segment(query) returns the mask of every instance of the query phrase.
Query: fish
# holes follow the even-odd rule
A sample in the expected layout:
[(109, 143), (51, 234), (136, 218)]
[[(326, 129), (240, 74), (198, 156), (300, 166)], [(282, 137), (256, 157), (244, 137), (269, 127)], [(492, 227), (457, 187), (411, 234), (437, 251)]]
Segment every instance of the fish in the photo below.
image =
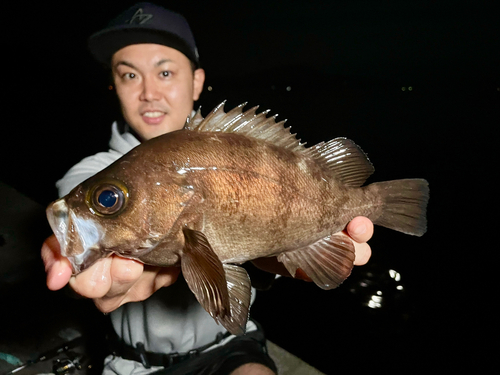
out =
[(82, 272), (98, 260), (113, 254), (156, 266), (179, 266), (190, 289), (207, 312), (230, 332), (239, 335), (244, 333), (248, 318), (251, 293), (251, 281), (242, 264), (258, 258), (276, 257), (293, 277), (303, 273), (319, 287), (326, 290), (336, 288), (350, 275), (355, 257), (354, 245), (348, 236), (338, 235), (355, 216), (365, 216), (375, 224), (411, 235), (422, 236), (427, 230), (426, 209), (429, 197), (429, 188), (426, 179), (405, 179), (364, 184), (375, 169), (364, 152), (351, 140), (341, 137), (307, 147), (275, 116), (268, 116), (269, 111), (257, 112), (258, 106), (245, 110), (246, 102), (226, 112), (223, 101), (204, 118), (199, 110), (186, 123), (183, 129), (162, 135), (144, 142), (98, 173), (77, 186), (67, 195), (51, 203), (47, 209), (48, 221), (61, 246), (61, 254), (70, 260), (74, 275)]

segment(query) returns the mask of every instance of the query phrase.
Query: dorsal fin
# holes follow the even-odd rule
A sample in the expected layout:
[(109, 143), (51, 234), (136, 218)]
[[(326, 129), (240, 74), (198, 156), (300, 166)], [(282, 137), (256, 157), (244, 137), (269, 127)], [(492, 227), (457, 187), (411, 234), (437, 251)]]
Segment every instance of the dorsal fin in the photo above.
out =
[(194, 116), (189, 116), (184, 126), (184, 129), (191, 130), (195, 129), (200, 123), (202, 120), (203, 122), (203, 117), (201, 114), (201, 105), (196, 112)]
[(352, 187), (358, 187), (362, 185), (370, 175), (374, 172), (374, 168), (367, 156), (358, 145), (356, 145), (353, 141), (346, 138), (336, 138), (326, 142), (322, 142), (314, 146), (307, 149), (310, 156), (325, 166), (337, 176), (346, 185)]
[(300, 139), (296, 139), (296, 134), (290, 134), (290, 127), (286, 128), (284, 126), (285, 121), (276, 122), (277, 115), (267, 117), (269, 110), (256, 114), (258, 105), (244, 112), (243, 107), (248, 103), (243, 103), (226, 113), (224, 111), (225, 100), (216, 107), (201, 121), (201, 114), (196, 113), (192, 120), (185, 124), (185, 128), (189, 130), (204, 132), (216, 132), (237, 133), (258, 139), (264, 140), (277, 146), (297, 151), (301, 151), (305, 150), (304, 143), (300, 143)]
[(199, 110), (185, 126), (186, 129), (201, 132), (215, 132), (238, 133), (250, 137), (267, 141), (277, 146), (282, 147), (314, 159), (326, 169), (330, 171), (346, 185), (352, 187), (360, 187), (370, 175), (374, 172), (374, 168), (363, 151), (351, 140), (344, 138), (337, 138), (327, 142), (323, 142), (306, 149), (295, 134), (290, 133), (290, 127), (284, 128), (285, 121), (276, 122), (277, 115), (267, 117), (269, 110), (256, 114), (258, 105), (244, 112), (243, 107), (248, 103), (243, 103), (226, 113), (224, 109), (225, 101), (216, 106), (204, 120)]

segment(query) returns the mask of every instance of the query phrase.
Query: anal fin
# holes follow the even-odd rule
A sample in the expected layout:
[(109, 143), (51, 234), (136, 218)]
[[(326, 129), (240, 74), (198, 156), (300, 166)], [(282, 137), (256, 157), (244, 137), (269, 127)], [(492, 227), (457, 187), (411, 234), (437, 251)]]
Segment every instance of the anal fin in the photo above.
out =
[(298, 268), (305, 272), (307, 276), (321, 288), (326, 290), (335, 288), (343, 282), (350, 274), (353, 267), (355, 256), (354, 244), (348, 237), (340, 235), (333, 235), (322, 239), (308, 246), (295, 250), (282, 253), (278, 256), (278, 260), (283, 263), (292, 276), (295, 276)]

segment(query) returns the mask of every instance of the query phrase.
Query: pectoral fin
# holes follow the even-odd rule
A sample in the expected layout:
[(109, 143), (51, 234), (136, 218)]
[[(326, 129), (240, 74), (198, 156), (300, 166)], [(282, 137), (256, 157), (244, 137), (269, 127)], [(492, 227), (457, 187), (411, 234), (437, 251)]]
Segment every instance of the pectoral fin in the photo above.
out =
[(236, 265), (224, 264), (223, 267), (224, 268), (227, 282), (227, 288), (229, 293), (230, 307), (231, 314), (222, 319), (218, 317), (217, 321), (221, 323), (230, 333), (237, 335), (244, 334), (249, 314), (249, 309), (251, 297), (251, 283), (248, 275), (245, 269)]
[(230, 313), (230, 303), (229, 296), (224, 269), (219, 259), (211, 247), (207, 239), (203, 233), (199, 231), (183, 228), (183, 232), (185, 239), (185, 244), (181, 261), (181, 266), (182, 272), (187, 283), (199, 302), (212, 317), (217, 320), (224, 320)]
[(278, 260), (283, 263), (292, 276), (295, 276), (297, 269), (299, 268), (322, 289), (333, 289), (342, 283), (349, 275), (352, 269), (355, 256), (354, 245), (350, 239), (344, 236), (338, 235), (333, 235), (320, 240), (306, 247), (283, 253), (278, 256)]
[(210, 245), (207, 238), (202, 232), (186, 228), (182, 228), (185, 239), (185, 244), (181, 261), (182, 272), (187, 283), (199, 302), (213, 318), (230, 332), (237, 335), (244, 334), (248, 318), (251, 295), (251, 284), (247, 272), (241, 267), (234, 265), (222, 264)]

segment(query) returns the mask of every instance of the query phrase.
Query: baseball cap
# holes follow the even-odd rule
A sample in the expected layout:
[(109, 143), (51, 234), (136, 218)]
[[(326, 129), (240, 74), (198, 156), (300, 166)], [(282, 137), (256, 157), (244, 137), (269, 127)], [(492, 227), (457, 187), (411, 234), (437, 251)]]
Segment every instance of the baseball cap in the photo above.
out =
[(91, 52), (98, 61), (108, 66), (110, 65), (113, 54), (122, 48), (134, 44), (151, 43), (163, 45), (173, 48), (181, 52), (191, 60), (199, 68), (199, 57), (193, 34), (185, 18), (179, 14), (151, 3), (143, 2), (135, 5), (123, 12), (109, 23), (106, 28), (94, 34), (89, 38), (88, 45)]

